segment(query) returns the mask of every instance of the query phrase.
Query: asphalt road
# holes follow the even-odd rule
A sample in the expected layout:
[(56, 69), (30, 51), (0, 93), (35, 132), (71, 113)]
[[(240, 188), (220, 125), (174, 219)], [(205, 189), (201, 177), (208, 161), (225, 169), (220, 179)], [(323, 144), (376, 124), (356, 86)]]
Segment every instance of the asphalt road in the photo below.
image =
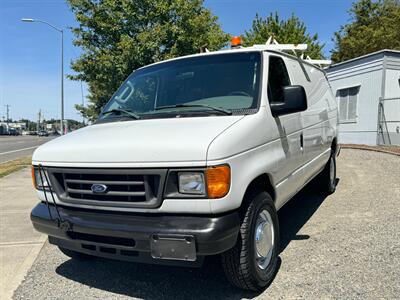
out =
[(52, 137), (25, 136), (0, 136), (0, 163), (26, 156), (31, 155), (38, 146), (52, 139)]
[(366, 151), (343, 149), (338, 160), (338, 175), (339, 181), (336, 193), (328, 197), (324, 197), (314, 192), (314, 186), (310, 185), (280, 210), (279, 215), (282, 242), (281, 247), (279, 270), (271, 286), (262, 293), (254, 293), (242, 291), (230, 286), (225, 279), (217, 257), (208, 260), (203, 268), (195, 269), (136, 264), (100, 259), (83, 262), (77, 262), (66, 257), (54, 246), (46, 244), (23, 282), (14, 294), (15, 299), (129, 299), (133, 298), (148, 299), (244, 299), (256, 298), (263, 299), (400, 299), (400, 156)]

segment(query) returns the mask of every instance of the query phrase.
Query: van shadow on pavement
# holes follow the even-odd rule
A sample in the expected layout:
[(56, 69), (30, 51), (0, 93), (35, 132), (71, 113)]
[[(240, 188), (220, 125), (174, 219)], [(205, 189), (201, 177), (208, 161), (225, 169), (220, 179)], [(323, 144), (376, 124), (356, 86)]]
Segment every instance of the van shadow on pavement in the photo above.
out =
[[(58, 266), (56, 270), (57, 274), (90, 287), (117, 294), (146, 299), (157, 299), (220, 298), (233, 299), (252, 298), (258, 295), (259, 293), (245, 291), (232, 287), (225, 278), (220, 264), (219, 256), (207, 258), (202, 268), (172, 267), (131, 263), (102, 259), (97, 259), (81, 262), (75, 261), (70, 259)], [(318, 209), (326, 197), (314, 191), (315, 185), (309, 184), (279, 211), (281, 239), (281, 251), (282, 253), (292, 240), (302, 240), (311, 238), (307, 235), (297, 235), (299, 231)], [(279, 266), (283, 263), (279, 258)]]
[[(281, 250), (282, 253), (292, 240), (306, 240), (310, 238), (310, 236), (306, 235), (297, 234), (300, 230), (314, 214), (322, 203), (326, 199), (327, 195), (323, 194), (317, 190), (318, 186), (318, 182), (312, 181), (308, 184), (304, 188), (279, 210), (278, 214), (280, 226)], [(339, 177), (336, 180), (336, 185), (339, 185)]]

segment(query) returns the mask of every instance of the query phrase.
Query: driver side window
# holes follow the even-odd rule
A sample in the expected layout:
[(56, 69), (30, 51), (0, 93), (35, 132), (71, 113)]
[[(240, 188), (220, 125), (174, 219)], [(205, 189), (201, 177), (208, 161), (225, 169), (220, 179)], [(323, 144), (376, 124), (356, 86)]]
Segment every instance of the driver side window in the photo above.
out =
[(282, 88), (291, 84), (287, 69), (284, 62), (282, 58), (277, 56), (270, 56), (269, 59), (268, 87), (268, 96), (270, 103), (277, 102), (283, 102)]

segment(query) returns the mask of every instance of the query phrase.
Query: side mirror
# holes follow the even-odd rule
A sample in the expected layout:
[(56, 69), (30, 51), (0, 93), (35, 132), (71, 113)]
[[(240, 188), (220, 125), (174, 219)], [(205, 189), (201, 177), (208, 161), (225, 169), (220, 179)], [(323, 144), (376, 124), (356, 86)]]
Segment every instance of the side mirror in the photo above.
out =
[(303, 86), (297, 85), (287, 86), (282, 88), (282, 92), (283, 102), (274, 102), (270, 104), (272, 115), (275, 117), (282, 115), (298, 112), (305, 111), (307, 108), (307, 97)]

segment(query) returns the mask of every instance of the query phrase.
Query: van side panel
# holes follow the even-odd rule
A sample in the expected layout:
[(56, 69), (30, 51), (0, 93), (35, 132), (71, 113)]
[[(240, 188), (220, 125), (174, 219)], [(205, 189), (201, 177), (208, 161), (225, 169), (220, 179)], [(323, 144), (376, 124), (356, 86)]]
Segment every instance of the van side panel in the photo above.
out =
[(289, 59), (288, 67), (290, 74), (294, 79), (293, 84), (302, 85), (305, 89), (307, 95), (308, 109), (300, 114), (303, 122), (304, 150), (303, 148), (304, 183), (316, 175), (324, 166), (329, 158), (329, 150), (333, 140), (336, 135), (337, 125), (337, 109), (335, 101), (324, 73), (320, 70), (307, 64), (303, 64), (306, 71), (311, 81), (308, 81), (298, 61), (293, 59)]
[[(275, 188), (276, 200), (276, 206), (280, 207), (297, 192), (302, 185), (303, 177), (301, 166), (303, 161), (300, 145), (300, 137), (303, 125), (300, 113), (295, 113), (274, 118), (270, 110), (267, 91), (268, 75), (268, 63), (269, 53), (264, 53), (262, 94), (260, 111), (256, 114), (247, 116), (227, 129), (212, 141), (207, 152), (207, 165), (215, 165), (221, 163), (230, 163), (232, 170), (232, 177), (231, 190), (227, 196), (229, 200), (224, 199), (214, 200), (210, 202), (212, 212), (221, 212), (229, 208), (239, 207), (247, 187), (253, 179), (262, 174), (268, 174), (272, 184)], [(232, 153), (232, 157), (223, 157), (228, 153)], [(234, 207), (229, 203), (231, 200), (235, 203)], [(286, 57), (282, 57), (286, 63)]]
[[(291, 159), (290, 148), (298, 147), (298, 139), (291, 139), (291, 135), (281, 138), (279, 134), (278, 126), (271, 114), (269, 107), (262, 107), (257, 114), (247, 116), (232, 126), (213, 141), (210, 146), (207, 157), (207, 165), (210, 166), (226, 163), (230, 165), (232, 171), (231, 186), (229, 193), (223, 198), (210, 200), (211, 212), (218, 213), (240, 207), (247, 187), (253, 180), (262, 174), (268, 174), (272, 184), (275, 187), (279, 186), (281, 188), (275, 189), (276, 199), (275, 197), (276, 206), (279, 207), (293, 195), (301, 184), (302, 175), (294, 171), (299, 167)], [(222, 153), (227, 153), (228, 149), (236, 154), (230, 157), (221, 157)], [(288, 143), (294, 143), (290, 146)]]

